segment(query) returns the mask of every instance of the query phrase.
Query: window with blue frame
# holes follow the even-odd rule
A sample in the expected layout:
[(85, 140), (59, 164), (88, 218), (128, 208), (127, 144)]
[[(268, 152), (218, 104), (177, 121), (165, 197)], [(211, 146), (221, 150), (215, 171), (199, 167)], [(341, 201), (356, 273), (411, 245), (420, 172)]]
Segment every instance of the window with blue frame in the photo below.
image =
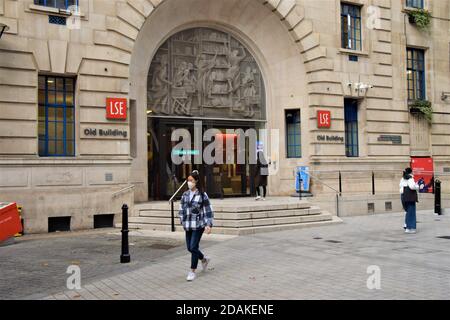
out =
[(287, 158), (302, 158), (301, 145), (301, 119), (300, 110), (299, 109), (295, 110), (285, 110), (286, 132), (286, 140), (287, 154)]
[(408, 7), (422, 9), (424, 8), (424, 0), (406, 0), (406, 7)]
[(75, 155), (75, 79), (73, 78), (42, 75), (39, 78), (39, 98), (38, 117), (39, 151), (39, 156), (44, 157), (70, 157)]
[(61, 9), (66, 9), (70, 7), (75, 5), (78, 6), (78, 0), (34, 0), (34, 4), (43, 6)]
[(346, 157), (359, 157), (359, 150), (358, 127), (358, 101), (354, 99), (345, 99), (344, 105), (345, 121), (345, 137)]
[(425, 100), (426, 98), (425, 68), (425, 51), (421, 49), (411, 48), (407, 48), (407, 80), (408, 100)]
[(346, 49), (362, 51), (362, 40), (361, 17), (361, 7), (359, 6), (345, 3), (341, 3), (341, 32), (342, 48)]

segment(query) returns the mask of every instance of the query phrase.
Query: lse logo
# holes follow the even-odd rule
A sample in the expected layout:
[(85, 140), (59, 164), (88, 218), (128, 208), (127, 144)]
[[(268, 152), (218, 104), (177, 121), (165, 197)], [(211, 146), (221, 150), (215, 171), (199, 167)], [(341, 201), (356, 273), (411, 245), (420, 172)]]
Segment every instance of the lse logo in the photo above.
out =
[(331, 126), (331, 113), (332, 112), (328, 111), (319, 110), (318, 113), (317, 117), (318, 119), (318, 128), (330, 128)]
[(107, 98), (106, 103), (107, 115), (107, 119), (121, 119), (126, 120), (127, 118), (127, 99), (125, 98)]

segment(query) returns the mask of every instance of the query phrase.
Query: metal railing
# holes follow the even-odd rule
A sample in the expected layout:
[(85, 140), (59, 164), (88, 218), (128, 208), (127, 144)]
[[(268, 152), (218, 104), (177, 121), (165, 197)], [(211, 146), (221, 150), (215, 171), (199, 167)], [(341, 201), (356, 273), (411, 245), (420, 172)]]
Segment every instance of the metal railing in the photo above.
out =
[(129, 191), (135, 189), (135, 185), (131, 185), (129, 186), (124, 188), (118, 191), (113, 193), (112, 196), (113, 199), (117, 197), (117, 196), (121, 194)]
[[(391, 179), (396, 177), (397, 175), (400, 180), (403, 172), (396, 170), (360, 170), (318, 171), (310, 170), (308, 174), (311, 180), (324, 186), (333, 191), (336, 195), (336, 208), (337, 216), (339, 216), (339, 202), (344, 192), (342, 183), (346, 181), (343, 178), (343, 173), (354, 174), (359, 174), (366, 173), (367, 177), (371, 176), (371, 189), (370, 191), (366, 189), (366, 192), (375, 195), (377, 194), (376, 185), (376, 173), (379, 172), (386, 174), (392, 173)], [(431, 177), (431, 181), (426, 186), (430, 188), (430, 192), (425, 192), (434, 194), (435, 209), (435, 213), (441, 215), (442, 213), (442, 202), (441, 198), (442, 190), (441, 184), (442, 184), (441, 178), (450, 177), (450, 173), (446, 172), (442, 172), (421, 170), (414, 170), (413, 173), (415, 177), (426, 176)], [(311, 172), (319, 174), (327, 174), (329, 180), (330, 174), (335, 174), (334, 179), (338, 178), (338, 189), (334, 188)], [(350, 180), (361, 180), (357, 177), (351, 177)], [(351, 195), (355, 194), (354, 192), (349, 192), (345, 194)], [(301, 186), (300, 188), (300, 194), (301, 192)]]
[[(360, 183), (361, 178), (353, 176), (357, 174), (367, 174), (367, 178), (372, 180), (368, 180), (367, 186), (371, 186), (364, 191), (373, 195), (380, 194), (384, 194), (377, 191), (377, 180), (387, 180), (386, 174), (391, 174), (393, 179), (396, 176), (400, 181), (402, 174), (400, 170), (338, 170), (310, 170), (309, 175), (318, 181), (320, 180), (322, 184), (342, 195), (346, 193), (350, 195), (355, 194), (352, 192), (345, 192), (344, 187), (345, 185), (349, 185), (348, 181), (356, 180)], [(416, 177), (423, 175), (428, 177), (432, 176), (432, 182), (441, 178), (450, 177), (450, 173), (433, 171), (419, 170), (412, 172)], [(337, 180), (337, 190), (326, 184), (317, 177), (317, 175), (326, 174), (328, 178), (327, 179)], [(384, 174), (384, 177), (377, 177), (377, 173)], [(344, 177), (347, 173), (351, 177)], [(315, 178), (312, 173), (316, 174)]]
[(176, 231), (175, 224), (175, 217), (174, 208), (174, 204), (176, 197), (178, 194), (184, 187), (187, 183), (187, 181), (186, 179), (183, 183), (172, 196), (169, 200), (169, 202), (171, 206), (171, 231), (174, 232)]
[[(339, 211), (339, 200), (342, 194), (343, 193), (330, 186), (326, 183), (324, 181), (308, 172), (308, 174), (312, 181), (315, 181), (321, 184), (326, 187), (335, 192), (336, 198), (336, 214), (339, 218), (340, 209)], [(300, 188), (299, 192), (301, 195), (302, 190), (301, 189), (301, 178), (300, 181)]]

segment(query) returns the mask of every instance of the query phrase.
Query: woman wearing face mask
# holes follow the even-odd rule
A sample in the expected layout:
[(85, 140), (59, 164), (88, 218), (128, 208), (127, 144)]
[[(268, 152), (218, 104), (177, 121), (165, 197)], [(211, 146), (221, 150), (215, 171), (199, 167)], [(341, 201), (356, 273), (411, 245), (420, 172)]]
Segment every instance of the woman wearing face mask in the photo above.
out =
[(187, 179), (189, 189), (182, 195), (179, 213), (180, 219), (186, 234), (186, 243), (188, 251), (191, 253), (191, 270), (188, 274), (187, 281), (193, 281), (196, 277), (196, 272), (199, 260), (201, 261), (203, 271), (206, 271), (211, 258), (206, 257), (200, 250), (199, 246), (201, 238), (204, 232), (210, 235), (213, 225), (213, 221), (214, 217), (213, 210), (206, 192), (203, 192), (200, 181), (200, 177), (198, 171), (194, 171)]
[(415, 183), (413, 172), (412, 168), (408, 168), (403, 172), (403, 176), (401, 180), (399, 185), (400, 189), (402, 205), (406, 212), (405, 223), (405, 233), (416, 233), (416, 204), (418, 201), (418, 195), (419, 185)]

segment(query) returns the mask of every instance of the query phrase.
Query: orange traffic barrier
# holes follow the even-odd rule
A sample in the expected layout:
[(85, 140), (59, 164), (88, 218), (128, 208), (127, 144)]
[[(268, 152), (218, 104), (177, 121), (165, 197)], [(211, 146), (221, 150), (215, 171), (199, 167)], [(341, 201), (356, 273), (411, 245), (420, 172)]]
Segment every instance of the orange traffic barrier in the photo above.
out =
[(0, 242), (8, 239), (14, 236), (14, 235), (23, 231), (22, 224), (20, 218), (19, 211), (16, 203), (0, 203)]

